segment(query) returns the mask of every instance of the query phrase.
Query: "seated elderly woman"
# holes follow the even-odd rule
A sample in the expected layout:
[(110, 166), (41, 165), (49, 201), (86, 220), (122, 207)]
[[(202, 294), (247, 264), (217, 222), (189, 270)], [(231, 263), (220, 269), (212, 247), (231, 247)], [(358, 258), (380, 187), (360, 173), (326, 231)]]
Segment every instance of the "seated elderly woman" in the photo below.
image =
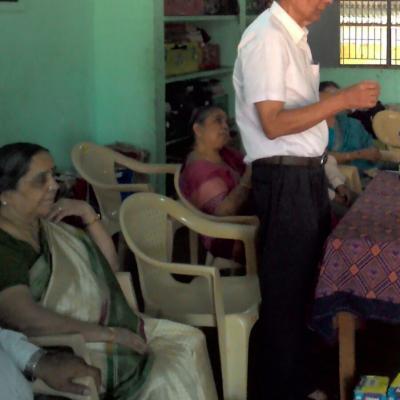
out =
[[(187, 157), (181, 172), (180, 188), (183, 194), (194, 206), (206, 213), (218, 216), (226, 216), (246, 214), (246, 204), (248, 200), (251, 187), (251, 168), (243, 163), (243, 155), (238, 151), (228, 146), (230, 135), (227, 115), (220, 107), (211, 106), (197, 109), (193, 113), (190, 124), (194, 135), (194, 145), (193, 150)], [(240, 243), (227, 240), (203, 238), (204, 247), (215, 256), (240, 261), (242, 254)]]
[[(113, 272), (118, 269), (117, 258), (112, 241), (104, 229), (99, 217), (86, 202), (63, 199), (55, 202), (58, 186), (54, 178), (54, 163), (48, 151), (41, 146), (25, 143), (17, 143), (0, 147), (0, 323), (31, 336), (73, 333), (81, 333), (86, 340), (94, 365), (100, 368), (102, 373), (102, 392), (120, 400), (156, 400), (160, 399), (203, 400), (215, 399), (216, 395), (203, 335), (197, 329), (176, 323), (139, 316), (129, 308), (120, 289)], [(59, 221), (68, 216), (78, 216), (86, 226), (86, 232)]]
[[(327, 119), (329, 130), (329, 135), (328, 152), (337, 159), (338, 164), (350, 163), (362, 170), (373, 168), (377, 166), (377, 162), (381, 159), (381, 155), (379, 151), (373, 144), (373, 137), (368, 133), (359, 120), (350, 117), (345, 113), (341, 113)], [(334, 82), (329, 81), (325, 81), (320, 83), (320, 96), (322, 98), (336, 92), (340, 89), (339, 85)]]

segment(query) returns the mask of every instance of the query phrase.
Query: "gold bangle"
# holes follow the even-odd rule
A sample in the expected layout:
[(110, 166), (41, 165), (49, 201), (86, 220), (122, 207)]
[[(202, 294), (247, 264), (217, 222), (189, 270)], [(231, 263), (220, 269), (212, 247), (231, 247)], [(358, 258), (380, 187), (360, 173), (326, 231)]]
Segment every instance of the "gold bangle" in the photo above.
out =
[(90, 226), (101, 219), (101, 215), (97, 213), (96, 214), (93, 218), (93, 219), (86, 223), (85, 222), (85, 226), (86, 228)]

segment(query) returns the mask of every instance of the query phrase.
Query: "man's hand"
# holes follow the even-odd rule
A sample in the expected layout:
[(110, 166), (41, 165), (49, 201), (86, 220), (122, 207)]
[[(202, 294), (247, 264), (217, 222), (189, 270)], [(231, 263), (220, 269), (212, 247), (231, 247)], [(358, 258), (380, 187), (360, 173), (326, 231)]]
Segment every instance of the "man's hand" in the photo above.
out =
[(380, 86), (378, 82), (374, 81), (363, 81), (359, 83), (339, 91), (337, 95), (339, 96), (343, 96), (345, 104), (347, 109), (353, 109), (370, 108), (375, 106), (378, 100), (380, 92)]
[(339, 203), (344, 205), (348, 207), (350, 205), (351, 201), (351, 193), (349, 189), (346, 185), (342, 184), (344, 185), (340, 185), (335, 189), (336, 195), (334, 200)]
[(47, 385), (56, 390), (81, 395), (89, 395), (90, 393), (89, 388), (83, 385), (74, 382), (75, 379), (89, 376), (93, 378), (98, 389), (99, 389), (101, 382), (101, 376), (100, 372), (97, 368), (89, 366), (80, 358), (70, 354), (61, 352), (55, 353), (48, 353), (43, 356), (40, 359), (34, 373), (35, 377), (42, 379)]

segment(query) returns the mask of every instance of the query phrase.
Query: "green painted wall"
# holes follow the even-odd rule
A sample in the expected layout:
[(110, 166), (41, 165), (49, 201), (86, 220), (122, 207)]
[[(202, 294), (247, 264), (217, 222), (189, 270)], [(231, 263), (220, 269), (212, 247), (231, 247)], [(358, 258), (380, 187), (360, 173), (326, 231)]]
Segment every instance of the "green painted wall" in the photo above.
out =
[(70, 150), (75, 143), (84, 140), (92, 140), (101, 143), (110, 143), (118, 140), (133, 143), (151, 150), (154, 159), (156, 145), (155, 114), (154, 21), (154, 3), (148, 0), (88, 0), (24, 0), (24, 9), (18, 12), (0, 11), (0, 145), (16, 141), (32, 141), (49, 147), (60, 168), (70, 168)]
[(366, 80), (370, 79), (377, 80), (381, 85), (381, 94), (380, 98), (383, 103), (400, 103), (400, 71), (397, 69), (363, 68), (357, 68), (348, 67), (344, 68), (321, 68), (321, 81), (326, 80), (331, 80), (336, 82), (343, 87), (359, 82), (361, 80)]
[(59, 166), (63, 168), (70, 166), (69, 153), (72, 145), (78, 141), (89, 138), (93, 130), (92, 98), (93, 94), (93, 0), (24, 0), (24, 9), (19, 12), (8, 12), (0, 10), (0, 144), (18, 141), (33, 141), (48, 147), (52, 152)]
[(94, 100), (96, 133), (94, 139), (100, 143), (109, 143), (117, 140), (124, 141), (152, 150), (152, 158), (155, 159), (156, 138), (155, 117), (155, 75), (154, 52), (154, 2), (149, 0), (112, 0), (112, 8), (109, 0), (95, 0), (94, 27), (94, 55), (95, 96)]
[[(15, 141), (33, 141), (49, 147), (61, 168), (70, 168), (69, 154), (72, 146), (81, 140), (93, 140), (103, 144), (118, 140), (133, 143), (151, 150), (153, 160), (160, 160), (163, 144), (159, 145), (157, 158), (157, 126), (163, 123), (155, 111), (162, 101), (156, 97), (157, 73), (160, 69), (156, 62), (163, 47), (155, 41), (155, 16), (161, 17), (162, 9), (157, 2), (148, 0), (113, 0), (111, 8), (109, 0), (24, 0), (24, 9), (18, 12), (0, 11), (0, 145)], [(351, 84), (363, 79), (378, 79), (382, 86), (381, 100), (386, 103), (400, 103), (400, 74), (396, 69), (332, 68), (322, 68), (321, 80), (334, 80), (343, 86)]]

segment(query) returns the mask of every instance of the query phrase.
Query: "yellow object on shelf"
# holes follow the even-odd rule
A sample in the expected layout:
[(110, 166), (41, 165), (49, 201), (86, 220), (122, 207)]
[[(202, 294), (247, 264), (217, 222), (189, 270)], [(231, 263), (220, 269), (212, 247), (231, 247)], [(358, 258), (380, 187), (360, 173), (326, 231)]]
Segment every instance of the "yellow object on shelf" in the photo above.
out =
[(387, 399), (386, 395), (389, 383), (389, 377), (378, 376), (368, 375), (366, 376), (362, 376), (360, 382), (356, 388), (354, 392), (354, 400), (385, 400)]
[(165, 43), (165, 69), (167, 77), (172, 76), (178, 75), (187, 74), (199, 71), (200, 63), (202, 59), (202, 53), (199, 44), (195, 42), (189, 42), (180, 44), (174, 43)]

